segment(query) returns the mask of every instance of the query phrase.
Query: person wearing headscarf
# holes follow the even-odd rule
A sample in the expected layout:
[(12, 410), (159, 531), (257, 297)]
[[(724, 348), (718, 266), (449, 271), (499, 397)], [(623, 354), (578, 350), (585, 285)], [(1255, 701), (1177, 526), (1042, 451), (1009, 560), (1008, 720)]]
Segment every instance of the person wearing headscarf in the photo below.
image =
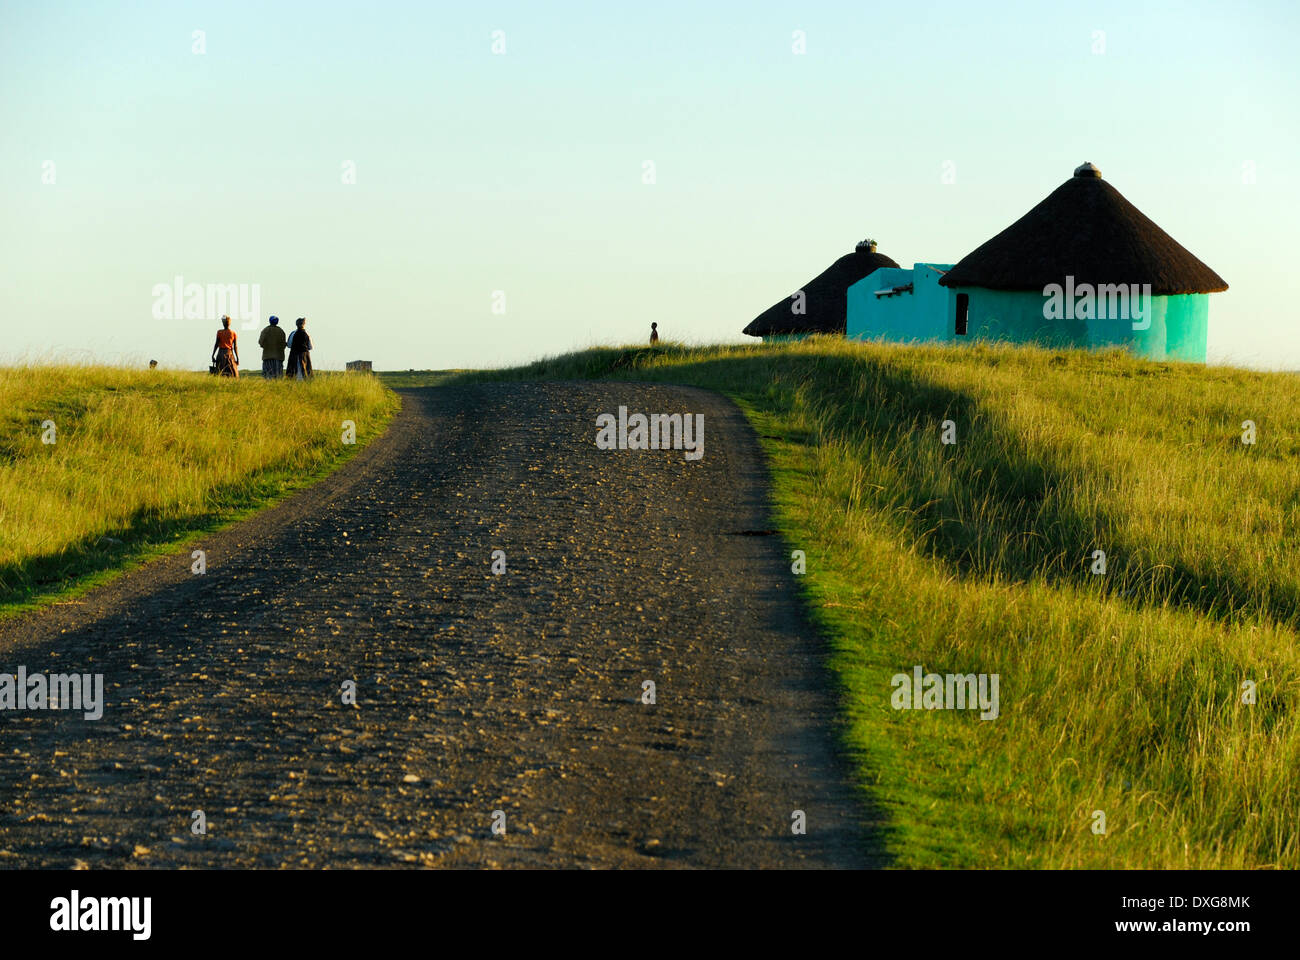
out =
[(262, 374), (265, 379), (275, 379), (283, 376), (286, 344), (285, 332), (279, 327), (279, 317), (271, 316), (267, 325), (260, 333), (258, 343), (263, 348)]
[(217, 333), (212, 355), (212, 360), (216, 364), (218, 373), (222, 376), (238, 378), (239, 374), (238, 367), (239, 361), (237, 349), (237, 335), (230, 327), (230, 316), (221, 317), (222, 327)]
[(287, 375), (292, 379), (306, 379), (312, 377), (312, 369), (310, 355), (312, 344), (310, 337), (305, 329), (306, 318), (301, 317), (296, 320), (296, 329), (290, 334), (288, 342), (289, 354)]

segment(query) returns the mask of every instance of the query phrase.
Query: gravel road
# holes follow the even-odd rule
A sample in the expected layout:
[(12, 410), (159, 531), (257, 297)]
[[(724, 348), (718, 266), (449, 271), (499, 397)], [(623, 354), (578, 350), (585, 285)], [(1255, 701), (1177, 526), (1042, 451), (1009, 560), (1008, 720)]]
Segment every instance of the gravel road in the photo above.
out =
[[(64, 711), (0, 712), (0, 867), (844, 867), (881, 865), (877, 833), (833, 750), (832, 709), (819, 639), (803, 618), (786, 545), (770, 534), (762, 459), (753, 433), (732, 403), (706, 391), (660, 385), (544, 383), (410, 389), (390, 430), (337, 473), (270, 510), (70, 602), (0, 624), (0, 671), (103, 673), (106, 707), (98, 722)], [(632, 411), (704, 413), (705, 456), (692, 463), (679, 451), (604, 451), (595, 447), (595, 418), (624, 404)], [(207, 551), (207, 574), (191, 574), (191, 549)], [(505, 574), (492, 573), (493, 550), (505, 552)], [(795, 810), (806, 815), (807, 833), (791, 833)], [(355, 682), (356, 705), (342, 702), (345, 681)], [(643, 703), (644, 681), (655, 683), (655, 704)], [(504, 815), (504, 833), (493, 833), (494, 810)], [(190, 829), (201, 809), (207, 833)]]

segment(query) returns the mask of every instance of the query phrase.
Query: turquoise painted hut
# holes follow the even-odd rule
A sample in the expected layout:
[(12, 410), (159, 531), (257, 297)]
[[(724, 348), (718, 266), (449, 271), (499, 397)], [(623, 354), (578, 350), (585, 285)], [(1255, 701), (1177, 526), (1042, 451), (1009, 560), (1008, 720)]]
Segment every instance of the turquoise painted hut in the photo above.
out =
[(1073, 176), (1013, 224), (964, 257), (937, 281), (949, 292), (946, 322), (948, 340), (995, 339), (1080, 347), (1122, 346), (1151, 359), (1205, 362), (1208, 324), (1208, 294), (1228, 289), (1228, 283), (1127, 201), (1090, 162), (1076, 168)]
[(846, 334), (846, 292), (852, 285), (882, 268), (897, 268), (898, 264), (887, 256), (876, 252), (876, 243), (872, 240), (865, 240), (857, 244), (854, 252), (841, 257), (815, 278), (753, 319), (742, 331), (746, 335), (760, 337), (766, 342), (801, 339), (812, 334)]
[(882, 268), (851, 286), (846, 295), (846, 335), (852, 339), (885, 339), (904, 342), (945, 341), (952, 337), (948, 316), (949, 292), (939, 284), (951, 264), (916, 263), (912, 269)]

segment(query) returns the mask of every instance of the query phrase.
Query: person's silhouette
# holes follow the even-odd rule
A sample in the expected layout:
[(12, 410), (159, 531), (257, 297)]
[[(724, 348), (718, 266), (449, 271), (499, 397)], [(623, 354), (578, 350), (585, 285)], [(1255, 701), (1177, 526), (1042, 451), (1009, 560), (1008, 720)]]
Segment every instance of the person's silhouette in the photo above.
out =
[(650, 337), (650, 344), (653, 345), (659, 342), (659, 336), (657, 330), (657, 322), (652, 322), (652, 327)]
[(221, 318), (222, 327), (217, 333), (212, 353), (212, 360), (216, 365), (218, 372), (221, 376), (239, 378), (238, 368), (239, 362), (237, 343), (237, 335), (230, 327), (230, 319), (228, 315)]

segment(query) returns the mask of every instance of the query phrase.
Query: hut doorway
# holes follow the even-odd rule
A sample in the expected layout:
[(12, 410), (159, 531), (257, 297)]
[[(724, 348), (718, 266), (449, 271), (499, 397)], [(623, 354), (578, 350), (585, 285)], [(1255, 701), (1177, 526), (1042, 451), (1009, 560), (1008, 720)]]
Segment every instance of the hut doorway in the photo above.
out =
[(969, 305), (969, 295), (965, 293), (958, 293), (956, 299), (955, 334), (959, 336), (965, 336), (967, 332)]

